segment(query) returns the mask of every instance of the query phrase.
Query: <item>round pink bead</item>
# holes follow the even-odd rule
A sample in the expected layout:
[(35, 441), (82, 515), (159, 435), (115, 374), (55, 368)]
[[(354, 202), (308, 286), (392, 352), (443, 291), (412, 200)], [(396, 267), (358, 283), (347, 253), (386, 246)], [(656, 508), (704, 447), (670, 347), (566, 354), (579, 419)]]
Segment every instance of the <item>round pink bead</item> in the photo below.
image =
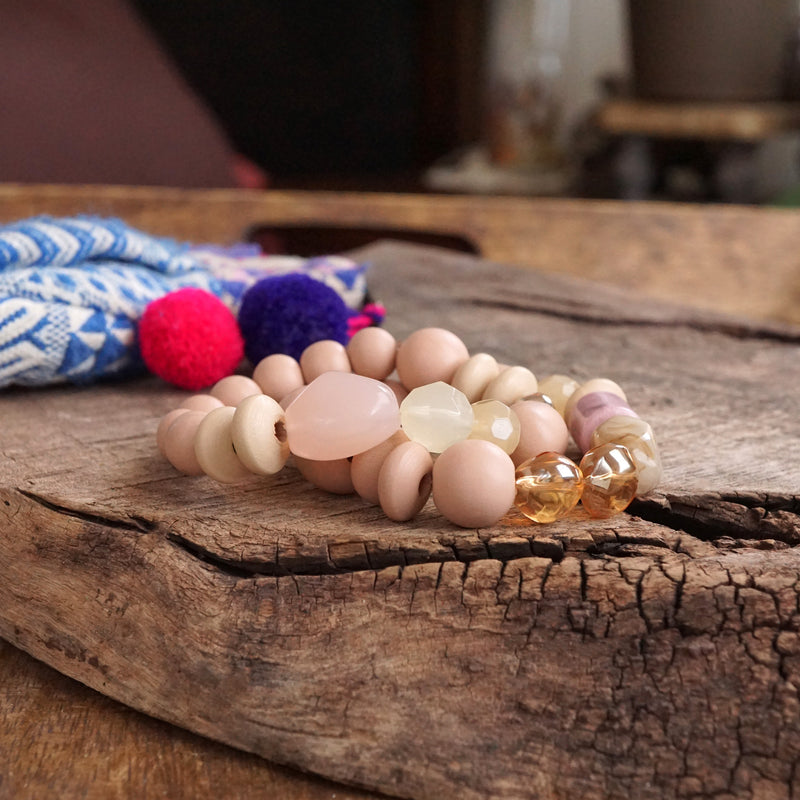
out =
[(186, 410), (172, 421), (165, 433), (163, 440), (164, 453), (169, 462), (179, 471), (188, 475), (202, 475), (203, 471), (195, 454), (194, 441), (197, 430), (208, 412)]
[(297, 360), (288, 355), (276, 353), (268, 356), (261, 360), (255, 368), (253, 378), (260, 387), (263, 393), (280, 402), (282, 398), (305, 383), (300, 365)]
[(334, 494), (351, 494), (355, 491), (350, 473), (351, 463), (349, 459), (345, 458), (323, 461), (310, 460), (295, 456), (294, 464), (302, 476), (316, 487)]
[(159, 423), (156, 436), (157, 444), (159, 450), (162, 455), (166, 457), (166, 453), (164, 447), (166, 434), (169, 428), (176, 418), (191, 409), (180, 407), (169, 412), (163, 417)]
[(215, 397), (209, 394), (195, 394), (186, 399), (180, 404), (179, 408), (191, 410), (203, 411), (207, 412), (224, 405), (222, 401)]
[(224, 405), (235, 407), (246, 397), (256, 394), (261, 394), (262, 390), (254, 380), (246, 376), (237, 374), (224, 377), (214, 385), (209, 393), (221, 401)]
[(300, 357), (300, 365), (305, 382), (310, 383), (325, 372), (332, 371), (345, 372), (350, 373), (352, 369), (345, 347), (340, 343), (334, 340), (320, 340), (307, 346)]
[(515, 481), (515, 467), (510, 457), (494, 444), (483, 440), (467, 439), (452, 445), (437, 458), (433, 470), (433, 497), (436, 507), (448, 520), (461, 527), (478, 528), (491, 526), (504, 516), (513, 504), (516, 492)]
[(355, 491), (364, 499), (374, 504), (379, 504), (378, 483), (379, 472), (384, 461), (391, 451), (401, 444), (409, 441), (408, 437), (401, 428), (385, 441), (353, 457), (351, 465), (351, 478)]
[(433, 460), (427, 449), (419, 443), (408, 441), (399, 445), (388, 454), (380, 469), (378, 484), (378, 490), (380, 505), (386, 516), (394, 521), (403, 522), (412, 519), (423, 507), (431, 494)]
[(543, 452), (552, 452), (564, 454), (568, 446), (569, 434), (566, 424), (560, 414), (551, 405), (535, 400), (520, 400), (510, 407), (516, 413), (520, 423), (520, 441), (511, 455), (515, 467)]
[(417, 330), (404, 340), (399, 346), (396, 359), (396, 368), (399, 380), (408, 390), (439, 381), (450, 383), (459, 366), (469, 358), (468, 350), (462, 341), (453, 333), (445, 329), (432, 327)]
[(393, 335), (385, 329), (376, 327), (367, 327), (356, 332), (351, 339), (346, 348), (353, 371), (358, 374), (378, 380), (383, 380), (394, 371), (397, 348), (397, 343)]
[(634, 417), (638, 416), (625, 401), (615, 394), (610, 392), (600, 391), (587, 394), (577, 400), (571, 410), (569, 425), (569, 430), (579, 449), (584, 452), (590, 449), (592, 435), (599, 425), (614, 416), (627, 416)]
[(339, 372), (325, 372), (303, 389), (285, 411), (285, 427), (291, 452), (303, 458), (315, 460), (330, 460), (349, 457), (373, 447), (391, 436), (400, 428), (399, 406), (392, 390), (383, 383), (351, 373)]

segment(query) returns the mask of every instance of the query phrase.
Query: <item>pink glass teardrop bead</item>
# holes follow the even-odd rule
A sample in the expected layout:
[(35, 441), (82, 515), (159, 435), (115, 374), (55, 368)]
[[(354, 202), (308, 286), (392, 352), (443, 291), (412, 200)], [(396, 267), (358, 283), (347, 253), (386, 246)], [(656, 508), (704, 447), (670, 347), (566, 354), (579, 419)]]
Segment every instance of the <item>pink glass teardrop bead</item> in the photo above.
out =
[(365, 451), (389, 438), (400, 426), (399, 408), (395, 394), (388, 386), (376, 380), (351, 373), (337, 372), (326, 372), (311, 382), (285, 410), (285, 428), (291, 452), (303, 458), (318, 460), (329, 460), (345, 458)]

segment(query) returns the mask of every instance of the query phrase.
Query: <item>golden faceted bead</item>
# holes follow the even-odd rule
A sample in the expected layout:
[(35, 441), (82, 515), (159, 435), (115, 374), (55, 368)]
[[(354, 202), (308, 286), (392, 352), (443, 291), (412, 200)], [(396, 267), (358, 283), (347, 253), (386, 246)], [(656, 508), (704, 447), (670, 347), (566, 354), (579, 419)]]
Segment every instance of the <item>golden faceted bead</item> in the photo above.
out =
[(573, 378), (569, 376), (561, 374), (554, 374), (546, 377), (538, 383), (538, 391), (548, 397), (552, 402), (552, 404), (559, 412), (563, 417), (565, 408), (569, 399), (574, 392), (578, 389), (580, 384)]
[(485, 440), (494, 443), (509, 455), (516, 449), (520, 440), (521, 426), (517, 414), (508, 406), (498, 400), (482, 400), (471, 404), (474, 416), (471, 432), (468, 438)]
[(584, 487), (581, 501), (583, 506), (592, 517), (606, 518), (625, 510), (636, 494), (638, 482), (636, 466), (630, 453), (625, 446), (613, 443), (608, 443), (593, 448), (586, 452), (580, 463), (580, 468), (584, 478)]
[(584, 480), (580, 470), (576, 464), (561, 454), (553, 452), (544, 452), (524, 462), (516, 469), (515, 476), (516, 491), (515, 504), (524, 515), (533, 521), (540, 523), (549, 523), (568, 514), (577, 504), (581, 497), (584, 486)]

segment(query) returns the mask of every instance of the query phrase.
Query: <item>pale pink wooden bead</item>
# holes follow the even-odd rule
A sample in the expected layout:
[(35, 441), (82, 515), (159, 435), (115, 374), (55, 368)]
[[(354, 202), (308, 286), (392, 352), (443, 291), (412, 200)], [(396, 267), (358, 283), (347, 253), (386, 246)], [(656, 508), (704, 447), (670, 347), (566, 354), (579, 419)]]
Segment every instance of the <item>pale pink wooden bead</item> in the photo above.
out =
[(351, 478), (351, 466), (350, 459), (346, 458), (323, 461), (312, 460), (299, 457), (295, 455), (293, 461), (296, 467), (303, 477), (315, 486), (331, 493), (338, 494), (351, 494), (355, 492)]
[(168, 412), (160, 421), (157, 429), (156, 438), (158, 448), (161, 454), (166, 457), (166, 453), (164, 448), (164, 444), (167, 430), (177, 417), (189, 410), (181, 407)]
[(292, 402), (303, 392), (306, 387), (307, 386), (303, 385), (293, 390), (283, 397), (280, 401), (280, 405), (285, 411)]
[(569, 431), (564, 420), (555, 408), (545, 403), (534, 400), (523, 400), (513, 404), (511, 408), (516, 413), (520, 423), (520, 441), (511, 455), (514, 465), (518, 466), (525, 461), (547, 451), (565, 454), (569, 440)]
[(197, 460), (204, 473), (220, 483), (236, 483), (252, 475), (239, 459), (233, 446), (231, 434), (231, 425), (236, 409), (231, 406), (223, 406), (207, 413), (197, 429), (194, 439), (194, 447)]
[(614, 394), (620, 397), (623, 401), (627, 402), (627, 397), (621, 387), (615, 381), (605, 378), (594, 378), (581, 384), (570, 396), (564, 409), (564, 418), (569, 426), (572, 410), (578, 401), (586, 395), (595, 392), (606, 392)]
[(468, 350), (460, 338), (450, 331), (440, 328), (432, 327), (417, 330), (401, 342), (397, 351), (396, 368), (399, 380), (408, 390), (439, 381), (450, 383), (457, 368), (469, 358)]
[(234, 449), (240, 461), (250, 472), (261, 475), (271, 475), (280, 471), (288, 459), (289, 449), (284, 423), (284, 411), (277, 401), (265, 394), (248, 396), (236, 407), (231, 424), (231, 437)]
[(394, 371), (397, 348), (397, 343), (394, 336), (385, 329), (376, 327), (368, 327), (360, 330), (355, 333), (346, 347), (352, 368), (355, 373), (378, 380), (384, 380)]
[(261, 394), (262, 390), (256, 382), (250, 378), (243, 375), (231, 375), (223, 378), (214, 385), (210, 391), (210, 394), (217, 398), (226, 406), (236, 407), (245, 397), (257, 394)]
[(403, 430), (398, 430), (395, 434), (374, 447), (353, 457), (351, 465), (351, 478), (355, 491), (364, 499), (374, 504), (379, 504), (378, 483), (379, 472), (384, 461), (390, 452), (402, 443), (410, 441)]
[(303, 373), (297, 360), (287, 354), (272, 354), (261, 360), (255, 368), (253, 375), (253, 379), (259, 386), (264, 394), (269, 396), (278, 401), (294, 390), (304, 385)]
[(189, 397), (180, 404), (179, 408), (202, 411), (207, 412), (224, 404), (221, 400), (209, 394), (197, 394)]
[(378, 492), (380, 505), (386, 516), (395, 521), (402, 522), (412, 519), (424, 506), (431, 494), (432, 480), (433, 460), (427, 448), (417, 442), (407, 441), (394, 448), (386, 457), (380, 469), (378, 481)]
[(393, 379), (387, 379), (383, 381), (394, 393), (399, 406), (405, 398), (409, 395), (409, 390), (398, 381)]
[(198, 427), (205, 417), (207, 412), (185, 410), (185, 412), (177, 416), (168, 428), (164, 437), (164, 453), (169, 462), (179, 471), (188, 475), (203, 475), (203, 470), (197, 459), (194, 448), (194, 440)]
[(345, 347), (339, 342), (332, 340), (321, 340), (308, 345), (300, 356), (300, 366), (306, 384), (310, 384), (313, 380), (323, 373), (332, 371), (351, 373), (352, 369)]
[(457, 525), (468, 528), (481, 528), (493, 525), (505, 515), (513, 504), (516, 492), (515, 483), (515, 468), (511, 458), (496, 445), (485, 440), (467, 439), (452, 445), (437, 458), (433, 470), (433, 499), (437, 508), (445, 518)]

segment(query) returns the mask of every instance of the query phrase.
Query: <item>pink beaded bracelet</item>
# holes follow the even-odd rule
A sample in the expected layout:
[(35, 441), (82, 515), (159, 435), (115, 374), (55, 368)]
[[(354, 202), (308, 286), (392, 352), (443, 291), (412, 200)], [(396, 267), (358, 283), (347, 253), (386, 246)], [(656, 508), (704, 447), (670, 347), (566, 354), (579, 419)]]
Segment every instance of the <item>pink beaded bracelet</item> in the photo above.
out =
[[(257, 365), (251, 378), (238, 374), (221, 379), (206, 395), (194, 395), (162, 419), (157, 431), (158, 448), (176, 469), (188, 475), (205, 474), (222, 483), (234, 483), (255, 475), (272, 475), (283, 469), (290, 457), (303, 476), (320, 488), (339, 494), (356, 493), (369, 502), (379, 504), (390, 520), (408, 521), (424, 507), (431, 495), (439, 513), (458, 526), (476, 528), (495, 525), (513, 505), (533, 522), (546, 523), (565, 516), (580, 502), (591, 517), (604, 518), (623, 511), (635, 497), (653, 490), (661, 476), (661, 464), (652, 428), (631, 409), (620, 386), (602, 377), (581, 384), (566, 375), (552, 375), (539, 382), (527, 367), (500, 365), (489, 353), (470, 354), (455, 333), (439, 328), (421, 328), (398, 344), (388, 330), (371, 327), (357, 332), (346, 347), (327, 339), (308, 346), (298, 361), (286, 355), (270, 355)], [(566, 457), (571, 437), (583, 453), (579, 464)]]

